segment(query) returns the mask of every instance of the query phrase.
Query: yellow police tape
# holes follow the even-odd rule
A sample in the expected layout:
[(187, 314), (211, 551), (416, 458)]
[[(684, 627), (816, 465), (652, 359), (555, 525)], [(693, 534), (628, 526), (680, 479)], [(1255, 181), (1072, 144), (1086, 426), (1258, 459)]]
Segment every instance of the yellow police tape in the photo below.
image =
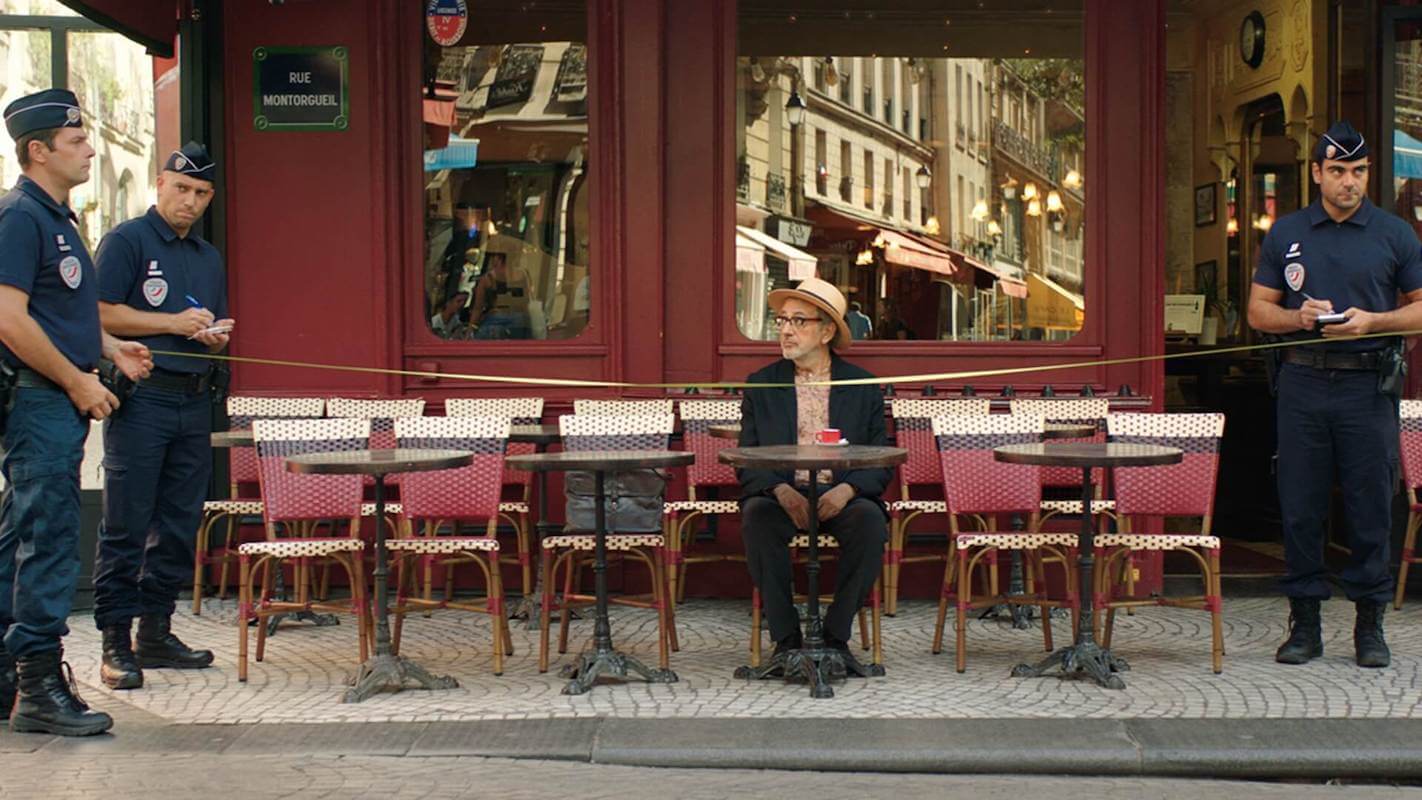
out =
[(788, 388), (798, 385), (835, 386), (923, 383), (1065, 370), (1200, 357), (1358, 340), (1422, 335), (1422, 331), (1402, 331), (1355, 336), (1222, 347), (1171, 354), (1163, 354), (1019, 367), (810, 382), (795, 384), (729, 382), (684, 382), (646, 383), (489, 375), (328, 364), (292, 360), (154, 350), (153, 354), (208, 359), (218, 361), (307, 369), (457, 380), (488, 383), (556, 387), (645, 389), (711, 389)]

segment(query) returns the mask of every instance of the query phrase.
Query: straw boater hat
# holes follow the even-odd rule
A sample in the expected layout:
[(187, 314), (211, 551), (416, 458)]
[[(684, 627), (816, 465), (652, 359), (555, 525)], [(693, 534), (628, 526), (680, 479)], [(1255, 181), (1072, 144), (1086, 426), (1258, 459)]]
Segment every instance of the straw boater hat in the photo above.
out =
[(847, 303), (845, 297), (834, 285), (817, 278), (806, 278), (792, 288), (775, 290), (770, 293), (768, 298), (771, 308), (778, 313), (786, 299), (797, 298), (810, 303), (818, 308), (836, 325), (837, 333), (830, 343), (832, 347), (843, 349), (850, 345), (851, 335), (845, 317)]

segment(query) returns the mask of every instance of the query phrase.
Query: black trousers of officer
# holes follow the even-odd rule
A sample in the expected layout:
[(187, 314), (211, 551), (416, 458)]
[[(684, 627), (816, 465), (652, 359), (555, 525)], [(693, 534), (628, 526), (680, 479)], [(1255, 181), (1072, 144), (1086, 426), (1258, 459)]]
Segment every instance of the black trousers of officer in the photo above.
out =
[[(824, 617), (825, 634), (841, 642), (851, 641), (853, 619), (868, 596), (880, 572), (887, 535), (887, 519), (881, 507), (870, 499), (855, 497), (834, 518), (819, 522), (819, 532), (833, 536), (838, 542), (834, 599)], [(742, 501), (742, 533), (750, 574), (761, 595), (766, 620), (773, 640), (780, 642), (800, 630), (799, 616), (793, 601), (793, 576), (788, 544), (797, 532), (788, 515), (773, 497), (755, 496)], [(816, 513), (812, 502), (809, 513)]]
[(1281, 587), (1287, 597), (1326, 599), (1331, 595), (1324, 558), (1325, 536), (1332, 487), (1336, 478), (1342, 492), (1343, 509), (1350, 531), (1351, 556), (1339, 577), (1349, 600), (1390, 601), (1394, 584), (1389, 568), (1389, 546), (1392, 524), (1392, 501), (1397, 486), (1399, 457), (1399, 422), (1396, 401), (1378, 391), (1378, 373), (1372, 370), (1327, 370), (1285, 363), (1280, 372), (1277, 408), (1278, 458), (1278, 487), (1284, 531), (1286, 575)]
[(195, 541), (211, 472), (211, 405), (208, 391), (192, 394), (141, 386), (114, 417), (105, 422), (105, 460), (104, 512), (99, 534), (95, 570), (95, 620), (100, 629), (146, 615), (172, 615), (179, 590), (192, 580)]

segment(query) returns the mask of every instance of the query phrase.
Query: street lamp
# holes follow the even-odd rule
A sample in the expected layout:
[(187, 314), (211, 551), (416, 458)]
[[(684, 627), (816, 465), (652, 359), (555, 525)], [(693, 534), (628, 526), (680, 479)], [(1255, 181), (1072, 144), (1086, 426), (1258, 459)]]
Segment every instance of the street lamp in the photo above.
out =
[(799, 126), (803, 121), (805, 112), (807, 105), (797, 90), (793, 89), (786, 103), (785, 108), (789, 124), (793, 126)]
[(1008, 179), (1000, 186), (1004, 198), (1010, 200), (1016, 198), (1018, 183), (1015, 178), (1009, 175)]
[(916, 173), (916, 185), (921, 189), (925, 189), (929, 187), (931, 180), (931, 174), (925, 165), (921, 165)]

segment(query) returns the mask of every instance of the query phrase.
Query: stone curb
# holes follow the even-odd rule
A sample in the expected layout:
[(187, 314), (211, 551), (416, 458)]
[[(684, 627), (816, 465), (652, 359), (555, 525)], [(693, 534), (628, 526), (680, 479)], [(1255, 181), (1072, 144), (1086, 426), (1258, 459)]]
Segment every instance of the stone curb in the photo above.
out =
[(463, 756), (567, 760), (630, 766), (877, 772), (1324, 779), (1335, 778), (1422, 779), (1422, 742), (1415, 719), (1229, 719), (1221, 720), (1065, 719), (889, 720), (835, 719), (645, 719), (603, 718), (463, 722), (218, 725), (175, 725), (122, 721), (113, 735), (82, 739), (0, 734), (0, 752), (98, 756), (139, 753), (211, 753), (241, 755), (365, 755), (425, 757)]

